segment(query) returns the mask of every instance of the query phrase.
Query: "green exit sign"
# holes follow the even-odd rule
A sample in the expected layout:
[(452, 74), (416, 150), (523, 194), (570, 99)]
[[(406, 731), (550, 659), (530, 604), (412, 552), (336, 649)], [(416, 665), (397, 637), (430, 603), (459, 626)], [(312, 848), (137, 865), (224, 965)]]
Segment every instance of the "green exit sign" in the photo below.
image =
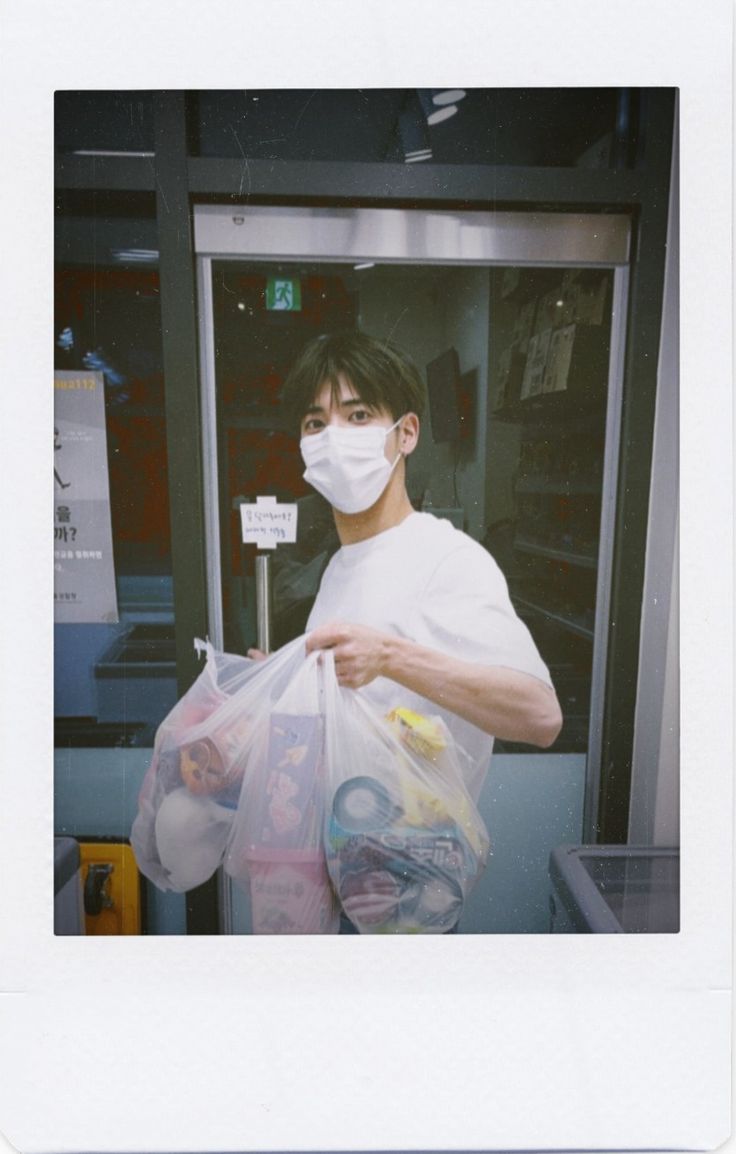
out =
[(271, 277), (267, 280), (266, 303), (267, 310), (280, 311), (299, 311), (301, 307), (301, 288), (299, 279)]

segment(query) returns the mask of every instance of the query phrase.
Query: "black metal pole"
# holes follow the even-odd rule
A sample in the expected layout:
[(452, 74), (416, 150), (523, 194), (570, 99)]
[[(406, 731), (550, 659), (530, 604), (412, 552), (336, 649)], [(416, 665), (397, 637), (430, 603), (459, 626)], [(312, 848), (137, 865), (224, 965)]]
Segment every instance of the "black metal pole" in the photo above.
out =
[[(192, 643), (195, 637), (207, 634), (206, 546), (204, 528), (201, 422), (200, 413), (195, 275), (187, 169), (185, 93), (161, 91), (154, 95), (155, 171), (159, 258), (170, 508), (176, 658), (179, 694), (188, 689), (200, 670)], [(187, 894), (187, 932), (193, 934), (214, 934), (219, 931), (216, 879)]]

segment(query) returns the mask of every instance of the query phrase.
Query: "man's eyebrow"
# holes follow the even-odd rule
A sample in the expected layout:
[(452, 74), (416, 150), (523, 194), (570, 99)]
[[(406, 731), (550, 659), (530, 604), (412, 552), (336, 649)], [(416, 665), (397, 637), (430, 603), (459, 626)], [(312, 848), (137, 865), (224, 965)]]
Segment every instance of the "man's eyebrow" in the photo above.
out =
[[(340, 401), (338, 407), (343, 408), (359, 406), (366, 408), (373, 408), (374, 406), (358, 397), (352, 397), (347, 399)], [(321, 413), (324, 412), (324, 408), (318, 404), (314, 403), (305, 410), (304, 416)]]

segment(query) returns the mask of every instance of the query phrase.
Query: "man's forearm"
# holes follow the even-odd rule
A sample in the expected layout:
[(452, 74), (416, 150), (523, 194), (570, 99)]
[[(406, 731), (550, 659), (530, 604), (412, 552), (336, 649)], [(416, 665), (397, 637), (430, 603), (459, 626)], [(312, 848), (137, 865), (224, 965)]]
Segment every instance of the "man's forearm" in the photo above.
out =
[(561, 710), (554, 691), (542, 681), (530, 675), (500, 666), (486, 666), (461, 661), (403, 638), (387, 635), (384, 639), (383, 675), (501, 739), (529, 743), (545, 748), (551, 745), (559, 734), (562, 722)]

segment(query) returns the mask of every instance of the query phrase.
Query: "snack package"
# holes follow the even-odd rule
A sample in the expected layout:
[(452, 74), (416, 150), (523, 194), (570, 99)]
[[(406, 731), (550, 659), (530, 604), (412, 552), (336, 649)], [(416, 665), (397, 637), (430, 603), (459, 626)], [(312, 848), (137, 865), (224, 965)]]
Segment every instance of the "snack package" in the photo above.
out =
[(208, 643), (195, 641), (195, 647), (206, 655), (206, 664), (199, 677), (162, 722), (156, 734), (152, 760), (140, 791), (138, 811), (131, 832), (131, 842), (140, 871), (161, 889), (184, 892), (206, 882), (221, 865), (239, 799), (254, 728), (269, 714), (272, 700), (280, 694), (304, 662), (304, 641), (299, 639), (262, 662), (217, 651)]
[(445, 933), (458, 923), (467, 895), (488, 861), (489, 841), (485, 826), (463, 783), (460, 754), (442, 721), (397, 708), (386, 719), (378, 718), (359, 694), (338, 687), (330, 653), (323, 654), (325, 698), (327, 790), (325, 845), (328, 869), (343, 909), (360, 933)]
[(313, 934), (336, 933), (339, 926), (339, 911), (326, 867), (322, 835), (324, 819), (324, 722), (320, 691), (319, 654), (308, 657), (279, 698), (254, 729), (241, 801), (234, 821), (225, 862), (225, 869), (249, 894), (254, 934)]

